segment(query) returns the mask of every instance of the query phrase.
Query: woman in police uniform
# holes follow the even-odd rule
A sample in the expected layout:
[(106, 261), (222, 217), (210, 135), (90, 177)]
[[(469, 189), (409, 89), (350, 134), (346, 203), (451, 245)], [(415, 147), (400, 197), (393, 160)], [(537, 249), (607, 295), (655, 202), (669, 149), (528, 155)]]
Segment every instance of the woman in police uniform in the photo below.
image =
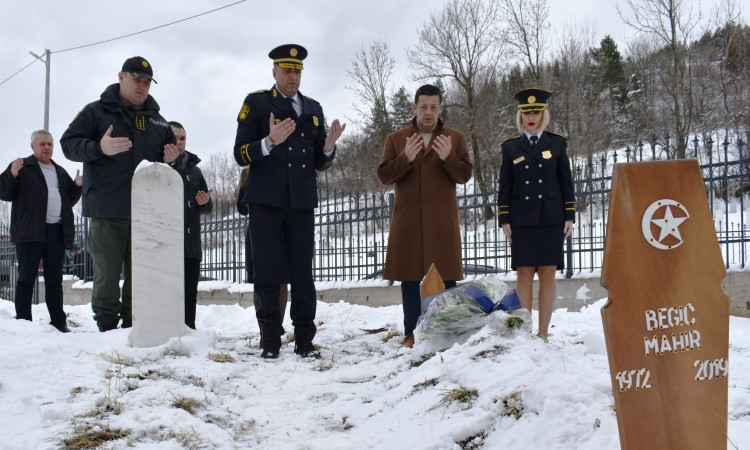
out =
[(565, 136), (545, 131), (550, 119), (547, 107), (551, 93), (540, 89), (525, 89), (515, 94), (514, 98), (519, 102), (516, 123), (520, 134), (502, 143), (502, 158), (498, 199), (499, 222), (505, 235), (511, 244), (511, 254), (512, 268), (517, 271), (517, 291), (523, 306), (532, 311), (532, 288), (534, 275), (538, 273), (539, 283), (538, 302), (539, 314), (538, 335), (546, 340), (555, 299), (555, 271), (563, 269), (563, 241), (570, 235), (575, 216), (575, 199), (570, 164), (567, 154), (568, 141)]

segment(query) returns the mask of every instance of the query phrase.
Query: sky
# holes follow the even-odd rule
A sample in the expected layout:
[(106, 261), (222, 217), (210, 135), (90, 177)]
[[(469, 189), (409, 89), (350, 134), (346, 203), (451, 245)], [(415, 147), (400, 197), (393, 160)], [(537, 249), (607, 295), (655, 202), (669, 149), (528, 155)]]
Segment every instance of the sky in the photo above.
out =
[[(411, 79), (405, 51), (416, 44), (418, 29), (449, 0), (419, 2), (412, 0), (387, 0), (371, 3), (333, 1), (309, 2), (283, 0), (275, 2), (248, 1), (178, 24), (99, 45), (65, 51), (69, 49), (153, 28), (230, 4), (236, 0), (183, 2), (156, 0), (143, 4), (114, 3), (89, 0), (39, 0), (22, 2), (4, 1), (0, 24), (0, 82), (34, 60), (29, 51), (42, 55), (46, 49), (52, 50), (50, 69), (50, 130), (56, 140), (54, 159), (73, 175), (81, 165), (65, 159), (58, 141), (70, 122), (84, 105), (98, 99), (105, 87), (117, 81), (117, 74), (126, 58), (140, 54), (152, 63), (157, 81), (150, 90), (168, 120), (177, 120), (187, 128), (188, 149), (205, 159), (214, 154), (232, 154), (238, 113), (246, 93), (272, 87), (271, 63), (266, 54), (275, 46), (289, 42), (303, 44), (309, 51), (300, 91), (320, 102), (329, 121), (337, 118), (353, 127), (357, 117), (352, 105), (357, 101), (346, 74), (358, 52), (378, 38), (388, 44), (397, 63), (391, 80), (393, 89), (403, 85), (412, 93), (421, 83)], [(30, 155), (30, 131), (44, 127), (45, 65), (38, 61), (0, 86), (0, 164), (4, 169), (14, 158)], [(616, 0), (579, 0), (574, 11), (561, 2), (550, 2), (552, 29), (563, 30), (585, 25), (592, 31), (595, 44), (608, 32), (623, 46), (634, 34), (621, 23), (615, 8)]]
[[(446, 339), (440, 347), (432, 337), (417, 333), (417, 345), (411, 350), (401, 344), (403, 328), (401, 306), (375, 308), (345, 303), (318, 303), (316, 344), (320, 345), (321, 359), (302, 359), (293, 354), (293, 344), (285, 336), (279, 360), (267, 361), (259, 358), (259, 337), (253, 309), (236, 306), (198, 305), (196, 331), (149, 349), (129, 346), (130, 328), (99, 333), (88, 305), (65, 306), (71, 333), (61, 334), (50, 325), (45, 305), (32, 306), (33, 321), (14, 320), (13, 303), (0, 299), (0, 399), (5, 413), (0, 415), (0, 450), (61, 448), (62, 441), (105, 426), (128, 434), (99, 448), (112, 449), (343, 449), (461, 449), (458, 443), (482, 435), (466, 448), (548, 450), (619, 450), (620, 446), (600, 311), (606, 298), (576, 312), (560, 309), (554, 311), (549, 344), (531, 335), (527, 329), (508, 331), (498, 314), (464, 340)], [(728, 449), (750, 449), (750, 318), (729, 317)], [(450, 401), (451, 394), (476, 390), (469, 402)], [(288, 310), (284, 325), (291, 331)]]

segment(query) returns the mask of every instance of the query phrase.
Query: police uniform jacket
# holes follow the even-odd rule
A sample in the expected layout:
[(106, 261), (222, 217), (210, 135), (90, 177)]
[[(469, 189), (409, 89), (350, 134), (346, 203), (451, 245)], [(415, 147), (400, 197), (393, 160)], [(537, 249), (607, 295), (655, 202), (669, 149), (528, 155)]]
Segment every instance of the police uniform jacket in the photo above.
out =
[[(11, 211), (11, 239), (14, 243), (35, 242), (46, 242), (46, 222), (48, 199), (48, 187), (43, 173), (35, 156), (32, 155), (23, 159), (23, 166), (20, 170), (18, 175), (15, 179), (11, 173), (11, 164), (0, 176), (0, 199), (12, 202)], [(57, 173), (58, 183), (61, 201), (61, 218), (65, 248), (71, 248), (74, 240), (74, 219), (72, 209), (81, 196), (81, 187), (77, 186), (65, 170), (52, 161)]]
[(192, 153), (186, 151), (173, 162), (172, 167), (179, 173), (183, 180), (184, 192), (184, 216), (185, 238), (185, 257), (188, 258), (202, 260), (201, 233), (201, 221), (200, 216), (211, 212), (213, 208), (213, 202), (211, 198), (205, 205), (198, 205), (196, 199), (196, 195), (198, 191), (208, 192), (207, 184), (201, 170), (197, 166), (201, 161), (199, 157)]
[[(314, 209), (318, 204), (316, 170), (321, 171), (330, 167), (335, 156), (335, 152), (328, 157), (324, 153), (326, 133), (322, 108), (318, 102), (299, 93), (302, 103), (302, 111), (299, 118), (294, 110), (290, 100), (284, 98), (275, 87), (269, 90), (258, 91), (250, 94), (246, 97), (238, 118), (238, 125), (234, 151), (235, 160), (242, 166), (251, 165), (243, 196), (245, 202), (262, 204), (275, 207), (289, 207), (297, 209)], [(262, 154), (261, 141), (270, 134), (269, 117), (272, 112), (277, 123), (287, 118), (295, 119), (296, 125), (295, 131), (283, 142), (277, 144), (266, 157)]]
[[(410, 164), (404, 152), (407, 138), (418, 132), (415, 118), (410, 125), (387, 136), (378, 170), (378, 177), (383, 184), (395, 184), (395, 199), (389, 236), (384, 273), (385, 280), (417, 281), (423, 278), (431, 264), (435, 264), (442, 278), (451, 281), (463, 279), (456, 185), (465, 183), (471, 178), (473, 166), (469, 159), (465, 135), (459, 131), (445, 126), (439, 121), (430, 141)], [(444, 162), (432, 148), (435, 137), (442, 134), (451, 138), (452, 150)]]
[[(85, 106), (68, 127), (60, 140), (65, 155), (69, 160), (83, 163), (83, 215), (92, 218), (117, 219), (130, 219), (131, 211), (131, 184), (134, 171), (142, 160), (162, 162), (164, 146), (169, 143), (175, 143), (175, 137), (168, 123), (159, 113), (159, 106), (150, 94), (140, 109), (134, 110), (127, 106), (119, 99), (119, 83), (108, 86), (102, 94), (100, 99)], [(112, 137), (128, 137), (133, 144), (130, 150), (111, 156), (106, 155), (102, 152), (100, 141), (110, 125), (113, 125)]]
[(500, 224), (508, 223), (512, 226), (533, 226), (562, 224), (567, 220), (575, 220), (575, 202), (573, 181), (567, 151), (568, 141), (564, 136), (544, 131), (533, 149), (525, 134), (506, 140), (502, 145), (502, 158), (498, 199), (498, 212)]

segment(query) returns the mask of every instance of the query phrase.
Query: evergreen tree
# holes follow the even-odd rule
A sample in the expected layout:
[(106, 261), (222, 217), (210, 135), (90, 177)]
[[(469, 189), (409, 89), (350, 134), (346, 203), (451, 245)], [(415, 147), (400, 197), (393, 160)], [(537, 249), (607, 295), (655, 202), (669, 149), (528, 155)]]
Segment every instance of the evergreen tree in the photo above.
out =
[(414, 116), (412, 107), (413, 103), (413, 99), (402, 85), (393, 95), (390, 102), (391, 120), (393, 128), (393, 131), (406, 127)]

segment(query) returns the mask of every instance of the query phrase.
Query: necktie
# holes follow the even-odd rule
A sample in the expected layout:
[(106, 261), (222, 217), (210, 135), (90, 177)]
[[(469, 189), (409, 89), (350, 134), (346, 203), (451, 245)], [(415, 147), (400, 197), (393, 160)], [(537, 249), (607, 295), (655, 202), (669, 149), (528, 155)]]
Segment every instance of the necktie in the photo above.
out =
[(295, 99), (290, 97), (286, 98), (289, 100), (293, 108), (297, 115), (298, 116), (302, 115), (301, 114), (301, 109), (299, 105)]
[(538, 136), (534, 135), (532, 135), (531, 137), (530, 135), (530, 140), (532, 148), (535, 148), (536, 144), (538, 140)]

